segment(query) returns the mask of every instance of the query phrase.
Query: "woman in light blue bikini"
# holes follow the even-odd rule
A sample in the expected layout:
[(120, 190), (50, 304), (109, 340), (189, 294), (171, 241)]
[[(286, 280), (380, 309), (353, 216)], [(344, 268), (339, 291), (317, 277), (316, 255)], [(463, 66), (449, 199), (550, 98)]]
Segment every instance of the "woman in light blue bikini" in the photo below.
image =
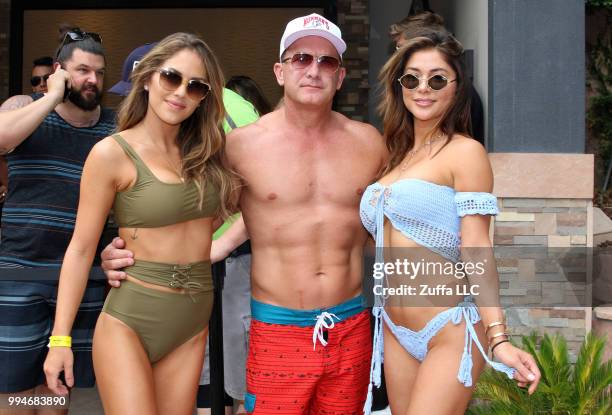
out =
[[(376, 262), (391, 262), (408, 256), (412, 262), (454, 264), (480, 261), (487, 273), (484, 279), (469, 278), (469, 282), (435, 268), (424, 277), (405, 280), (415, 288), (414, 295), (398, 299), (389, 290), (378, 296), (373, 310), (376, 320), (370, 391), (365, 413), (370, 411), (372, 385), (380, 385), (380, 368), (384, 350), (386, 382), (392, 413), (404, 415), (423, 414), (440, 415), (463, 414), (471, 398), (475, 382), (487, 363), (534, 393), (541, 375), (531, 354), (514, 347), (509, 341), (502, 311), (498, 304), (498, 282), (489, 234), (490, 216), (498, 213), (496, 198), (492, 195), (493, 179), (487, 153), (479, 143), (469, 137), (468, 83), (461, 63), (462, 45), (445, 30), (409, 41), (390, 58), (380, 75), (385, 91), (381, 109), (386, 140), (390, 155), (389, 162), (378, 181), (365, 190), (361, 203), (361, 219), (375, 240), (377, 249)], [(384, 277), (375, 281), (379, 289), (400, 286), (385, 270)], [(423, 283), (429, 287), (446, 287), (436, 296), (420, 295)], [(465, 287), (480, 285), (480, 295), (464, 298)], [(427, 252), (425, 262), (416, 252)], [(488, 359), (486, 345), (495, 360)], [(479, 353), (472, 353), (473, 344), (478, 348)]]

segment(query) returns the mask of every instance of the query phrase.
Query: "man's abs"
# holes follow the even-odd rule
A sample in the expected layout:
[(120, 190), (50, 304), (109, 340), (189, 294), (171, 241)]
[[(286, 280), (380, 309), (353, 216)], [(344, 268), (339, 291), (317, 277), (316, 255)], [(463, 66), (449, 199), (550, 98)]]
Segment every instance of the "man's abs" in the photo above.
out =
[(296, 309), (315, 309), (329, 307), (343, 302), (358, 295), (361, 291), (362, 247), (354, 247), (350, 249), (323, 249), (319, 246), (307, 246), (287, 248), (267, 247), (259, 248), (252, 244), (252, 295), (256, 300), (266, 303)]

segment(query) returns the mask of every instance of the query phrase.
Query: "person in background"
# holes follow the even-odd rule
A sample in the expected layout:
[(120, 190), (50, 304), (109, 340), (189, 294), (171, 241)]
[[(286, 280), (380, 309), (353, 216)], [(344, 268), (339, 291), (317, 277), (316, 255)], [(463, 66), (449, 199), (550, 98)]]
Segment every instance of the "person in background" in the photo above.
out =
[(48, 56), (38, 58), (33, 61), (33, 65), (30, 82), (31, 82), (32, 90), (33, 93), (47, 93), (47, 80), (49, 76), (53, 73), (53, 58)]
[(124, 61), (122, 68), (122, 76), (119, 82), (115, 83), (108, 91), (109, 93), (118, 95), (123, 97), (127, 97), (131, 89), (132, 85), (130, 78), (132, 72), (138, 65), (142, 59), (158, 42), (152, 42), (137, 47), (131, 51)]
[[(425, 11), (415, 14), (411, 14), (400, 21), (390, 26), (389, 33), (398, 50), (410, 40), (417, 37), (429, 37), (433, 33), (442, 30), (447, 30), (444, 25), (444, 19), (440, 16), (430, 11)], [(478, 93), (471, 82), (470, 84), (469, 93), (470, 125), (471, 136), (479, 142), (484, 145), (484, 114), (482, 101)]]
[(226, 82), (226, 88), (230, 89), (237, 93), (249, 102), (253, 104), (260, 116), (262, 116), (272, 111), (272, 107), (258, 84), (251, 78), (247, 76), (233, 76)]
[[(48, 77), (48, 92), (13, 96), (0, 106), (0, 154), (6, 154), (11, 182), (3, 209), (0, 249), (0, 267), (4, 276), (14, 271), (15, 278), (0, 280), (0, 365), (0, 394), (51, 394), (44, 384), (43, 362), (48, 352), (47, 346), (57, 297), (59, 269), (74, 229), (83, 165), (92, 147), (115, 129), (115, 113), (100, 105), (106, 65), (105, 55), (99, 35), (78, 30), (66, 32), (57, 52), (54, 73)], [(95, 381), (91, 355), (94, 326), (102, 307), (105, 291), (105, 281), (89, 280), (86, 285), (84, 299), (77, 312), (72, 336), (74, 340), (74, 375), (70, 386), (92, 387)], [(106, 227), (100, 242), (106, 244), (113, 232)], [(35, 278), (27, 273), (28, 268), (36, 269), (39, 276)]]
[[(225, 385), (226, 413), (232, 413), (228, 410), (233, 398), (236, 402), (236, 414), (245, 413), (244, 404), (244, 396), (246, 392), (246, 360), (248, 348), (248, 332), (250, 325), (251, 314), (250, 307), (250, 283), (251, 255), (250, 242), (248, 240), (233, 250), (225, 261), (226, 274), (223, 292), (223, 315), (224, 377)], [(235, 92), (253, 105), (261, 117), (270, 111), (270, 106), (259, 86), (251, 78), (244, 76), (233, 76), (226, 84), (226, 88)], [(206, 364), (202, 374), (200, 392), (198, 396), (198, 414), (206, 415), (210, 413), (210, 390), (209, 365)], [(235, 125), (241, 127), (257, 120), (257, 116), (253, 117), (253, 110), (232, 100), (225, 102), (226, 109), (230, 115), (238, 113), (244, 114), (240, 117), (233, 116)], [(218, 231), (215, 235), (215, 239), (224, 234), (225, 228)], [(234, 221), (240, 216), (236, 215), (228, 224)], [(207, 348), (207, 362), (209, 357)]]

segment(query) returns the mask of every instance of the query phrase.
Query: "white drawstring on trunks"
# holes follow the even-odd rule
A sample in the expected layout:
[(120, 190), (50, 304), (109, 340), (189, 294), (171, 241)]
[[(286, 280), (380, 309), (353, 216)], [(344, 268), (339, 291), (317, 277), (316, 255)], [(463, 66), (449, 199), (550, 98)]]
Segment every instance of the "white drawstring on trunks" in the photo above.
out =
[(316, 317), (316, 323), (314, 327), (313, 334), (313, 350), (316, 350), (316, 346), (317, 338), (323, 346), (327, 346), (327, 342), (324, 337), (324, 329), (329, 329), (333, 328), (335, 324), (333, 318), (336, 318), (339, 322), (340, 320), (335, 314), (327, 312), (323, 312)]

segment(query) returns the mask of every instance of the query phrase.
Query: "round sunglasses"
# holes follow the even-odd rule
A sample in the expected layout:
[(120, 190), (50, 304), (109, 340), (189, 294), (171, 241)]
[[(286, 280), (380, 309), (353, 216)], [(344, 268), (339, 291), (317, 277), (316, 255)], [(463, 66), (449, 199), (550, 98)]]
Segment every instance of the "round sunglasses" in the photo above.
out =
[(210, 84), (198, 79), (183, 79), (183, 74), (172, 68), (163, 68), (158, 71), (160, 75), (159, 79), (159, 83), (162, 88), (168, 91), (176, 91), (181, 85), (185, 84), (187, 85), (186, 90), (188, 96), (194, 100), (201, 100), (205, 98), (211, 90)]
[(283, 63), (290, 62), (290, 64), (293, 69), (300, 70), (307, 68), (316, 60), (317, 64), (321, 70), (330, 73), (335, 73), (339, 68), (341, 63), (339, 59), (331, 56), (322, 55), (316, 57), (311, 54), (299, 52), (281, 61)]
[[(438, 91), (446, 87), (449, 83), (457, 81), (456, 79), (452, 80), (448, 80), (445, 76), (438, 74), (425, 79), (427, 86), (430, 90)], [(414, 90), (418, 88), (421, 82), (425, 78), (420, 78), (413, 74), (407, 73), (397, 79), (401, 86), (409, 90)]]

